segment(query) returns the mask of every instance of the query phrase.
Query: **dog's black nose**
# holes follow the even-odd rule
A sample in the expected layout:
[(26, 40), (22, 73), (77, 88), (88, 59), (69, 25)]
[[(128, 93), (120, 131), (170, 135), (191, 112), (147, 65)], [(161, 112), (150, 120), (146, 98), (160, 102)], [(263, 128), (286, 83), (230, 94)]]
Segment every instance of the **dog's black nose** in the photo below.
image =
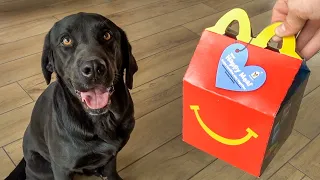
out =
[(96, 79), (102, 76), (106, 71), (106, 67), (105, 63), (101, 60), (88, 60), (90, 61), (85, 61), (81, 66), (81, 71), (82, 75), (89, 79), (94, 78)]

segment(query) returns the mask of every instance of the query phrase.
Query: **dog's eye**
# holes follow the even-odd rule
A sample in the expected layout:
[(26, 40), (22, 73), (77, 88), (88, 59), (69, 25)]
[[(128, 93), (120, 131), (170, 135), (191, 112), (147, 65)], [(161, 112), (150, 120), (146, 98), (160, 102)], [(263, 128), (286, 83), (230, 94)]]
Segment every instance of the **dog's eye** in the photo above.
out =
[(62, 41), (63, 45), (68, 46), (72, 45), (72, 40), (68, 37), (64, 37)]
[(104, 40), (108, 41), (109, 40), (111, 39), (111, 34), (109, 32), (105, 32), (104, 36)]

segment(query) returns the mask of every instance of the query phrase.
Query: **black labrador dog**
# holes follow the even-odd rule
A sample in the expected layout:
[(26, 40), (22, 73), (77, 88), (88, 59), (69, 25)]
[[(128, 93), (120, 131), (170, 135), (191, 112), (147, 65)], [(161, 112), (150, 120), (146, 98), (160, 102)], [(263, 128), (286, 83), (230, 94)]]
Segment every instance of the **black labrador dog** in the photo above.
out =
[[(49, 85), (38, 99), (33, 110), (31, 120), (23, 137), (23, 149), (24, 157), (16, 168), (7, 178), (7, 180), (25, 179), (40, 180), (71, 180), (76, 173), (88, 175), (96, 175), (109, 180), (122, 180), (116, 169), (116, 160), (118, 152), (123, 148), (128, 141), (135, 124), (133, 102), (129, 92), (133, 85), (133, 75), (139, 70), (131, 50), (131, 46), (124, 31), (104, 16), (92, 13), (78, 13), (66, 17), (55, 23), (45, 38), (41, 65), (45, 80)], [(57, 78), (55, 82), (50, 83), (52, 73), (56, 74)]]

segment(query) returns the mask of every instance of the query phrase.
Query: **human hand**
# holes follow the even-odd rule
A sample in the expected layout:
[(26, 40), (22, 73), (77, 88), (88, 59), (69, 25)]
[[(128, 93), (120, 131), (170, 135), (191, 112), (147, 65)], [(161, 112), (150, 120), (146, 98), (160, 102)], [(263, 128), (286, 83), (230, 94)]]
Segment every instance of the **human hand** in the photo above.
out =
[(297, 38), (297, 42), (296, 49), (299, 54), (304, 58), (308, 60), (316, 54), (320, 49), (320, 0), (277, 0), (274, 6), (271, 21), (272, 23), (277, 22), (282, 22), (284, 23), (275, 29), (276, 36), (272, 39), (277, 42), (281, 41), (281, 37), (295, 35), (299, 34)]

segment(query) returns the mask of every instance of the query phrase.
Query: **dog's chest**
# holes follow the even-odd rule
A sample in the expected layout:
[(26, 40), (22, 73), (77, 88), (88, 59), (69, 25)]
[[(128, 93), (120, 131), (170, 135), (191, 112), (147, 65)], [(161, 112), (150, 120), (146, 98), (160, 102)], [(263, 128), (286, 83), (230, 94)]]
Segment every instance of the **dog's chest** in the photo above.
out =
[(77, 154), (74, 158), (72, 165), (73, 169), (78, 171), (82, 171), (84, 169), (90, 170), (95, 169), (101, 167), (105, 165), (117, 154), (118, 148), (117, 146), (104, 142), (96, 142), (90, 143), (86, 142), (86, 147), (81, 147), (83, 148), (76, 150), (79, 151), (75, 154)]

